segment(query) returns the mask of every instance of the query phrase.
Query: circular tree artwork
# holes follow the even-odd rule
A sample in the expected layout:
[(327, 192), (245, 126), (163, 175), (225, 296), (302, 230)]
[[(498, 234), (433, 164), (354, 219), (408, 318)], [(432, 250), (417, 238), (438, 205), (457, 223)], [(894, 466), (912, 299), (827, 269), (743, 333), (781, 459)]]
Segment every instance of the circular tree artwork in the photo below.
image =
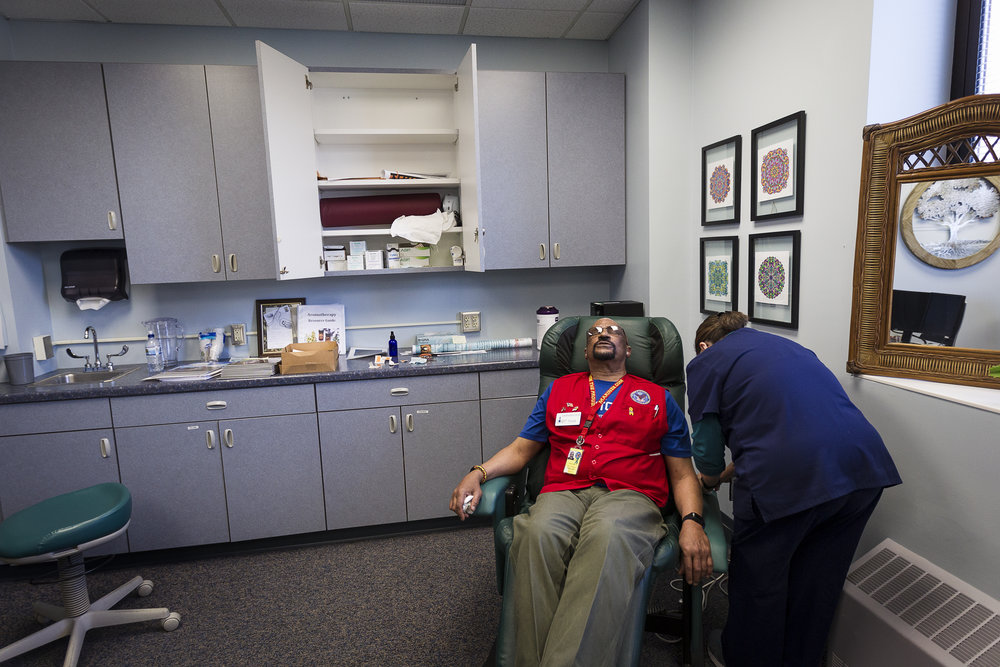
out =
[(758, 266), (757, 277), (758, 289), (762, 295), (771, 300), (776, 300), (781, 296), (785, 289), (787, 274), (784, 264), (780, 259), (772, 255), (763, 259)]
[(786, 148), (782, 147), (771, 150), (765, 154), (761, 161), (760, 174), (760, 184), (763, 191), (769, 195), (777, 194), (788, 186), (790, 174), (790, 159)]
[(732, 181), (732, 177), (728, 168), (724, 165), (720, 165), (716, 166), (711, 175), (709, 181), (709, 193), (713, 201), (718, 204), (725, 202), (731, 190)]
[(962, 268), (985, 260), (1000, 244), (1000, 191), (996, 177), (974, 177), (927, 182), (918, 184), (906, 199), (900, 220), (903, 239), (910, 251), (924, 262), (940, 268)]

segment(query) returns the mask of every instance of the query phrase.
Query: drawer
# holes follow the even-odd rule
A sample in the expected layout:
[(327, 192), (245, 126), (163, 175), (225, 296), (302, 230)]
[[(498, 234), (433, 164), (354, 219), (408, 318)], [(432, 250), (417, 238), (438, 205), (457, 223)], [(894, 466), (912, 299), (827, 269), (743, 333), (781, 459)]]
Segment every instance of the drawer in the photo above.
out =
[(245, 389), (219, 390), (162, 395), (111, 398), (111, 410), (115, 427), (176, 423), (194, 421), (308, 413), (315, 413), (315, 394), (313, 384), (279, 387), (269, 387)]
[(324, 383), (316, 384), (316, 401), (318, 411), (325, 411), (458, 401), (479, 399), (479, 385), (477, 373), (408, 377)]
[(47, 401), (43, 402), (0, 406), (0, 436), (81, 430), (112, 427), (111, 413), (107, 397), (66, 401)]
[(538, 396), (539, 369), (534, 368), (484, 372), (480, 373), (480, 394), (483, 399), (512, 397), (517, 396)]

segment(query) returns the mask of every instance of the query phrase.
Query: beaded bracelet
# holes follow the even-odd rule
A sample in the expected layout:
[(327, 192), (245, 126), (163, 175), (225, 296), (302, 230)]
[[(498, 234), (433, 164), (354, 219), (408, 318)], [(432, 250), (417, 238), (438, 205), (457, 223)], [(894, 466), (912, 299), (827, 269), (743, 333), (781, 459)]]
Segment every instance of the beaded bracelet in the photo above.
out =
[(482, 479), (481, 483), (486, 483), (488, 475), (485, 468), (481, 465), (476, 465), (470, 468), (470, 472), (477, 470), (482, 474)]

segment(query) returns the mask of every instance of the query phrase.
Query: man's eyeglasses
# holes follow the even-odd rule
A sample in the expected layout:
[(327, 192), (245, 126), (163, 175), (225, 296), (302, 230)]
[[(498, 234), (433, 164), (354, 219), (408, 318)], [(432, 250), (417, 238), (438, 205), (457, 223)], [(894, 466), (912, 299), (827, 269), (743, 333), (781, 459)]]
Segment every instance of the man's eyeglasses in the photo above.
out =
[(610, 335), (618, 335), (624, 333), (621, 327), (614, 325), (607, 326), (595, 326), (587, 330), (586, 334), (589, 337), (595, 336), (606, 332)]

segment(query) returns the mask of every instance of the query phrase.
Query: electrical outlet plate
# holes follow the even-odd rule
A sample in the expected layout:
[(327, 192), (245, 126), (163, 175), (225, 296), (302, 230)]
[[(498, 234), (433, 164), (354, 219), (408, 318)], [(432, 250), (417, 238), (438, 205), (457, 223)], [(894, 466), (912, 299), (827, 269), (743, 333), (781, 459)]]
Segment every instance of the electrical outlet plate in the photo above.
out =
[(235, 346), (241, 346), (246, 344), (246, 324), (231, 324), (232, 332), (232, 344)]
[(480, 321), (481, 315), (480, 311), (464, 311), (459, 313), (460, 326), (463, 333), (468, 332), (479, 332), (481, 329), (481, 323)]

